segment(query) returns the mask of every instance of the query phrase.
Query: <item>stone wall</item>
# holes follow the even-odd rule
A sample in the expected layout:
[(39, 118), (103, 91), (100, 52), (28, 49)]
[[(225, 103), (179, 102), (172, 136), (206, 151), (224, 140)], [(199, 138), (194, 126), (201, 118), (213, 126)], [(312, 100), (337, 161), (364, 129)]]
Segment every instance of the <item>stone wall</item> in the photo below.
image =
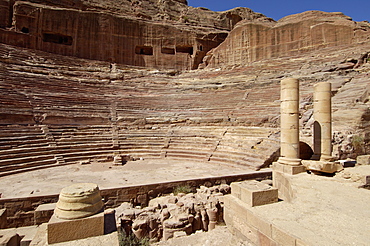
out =
[[(188, 185), (192, 187), (198, 187), (202, 185), (209, 187), (224, 183), (229, 184), (232, 182), (251, 179), (262, 179), (271, 178), (271, 170), (267, 170), (235, 175), (216, 177), (196, 179), (159, 183), (148, 184), (144, 185), (130, 186), (107, 189), (102, 189), (101, 194), (105, 203), (105, 208), (112, 208), (117, 207), (124, 202), (131, 202), (137, 205), (146, 206), (150, 199), (154, 198), (162, 194), (168, 194), (172, 192), (174, 187), (184, 185)], [(7, 219), (7, 228), (34, 225), (34, 212), (39, 205), (47, 203), (55, 203), (58, 199), (58, 195), (50, 195), (30, 197), (4, 199), (0, 199), (0, 210), (6, 207)]]
[(318, 11), (309, 11), (303, 13), (285, 17), (275, 23), (272, 22), (242, 21), (233, 29), (226, 40), (212, 52), (212, 58), (208, 59), (209, 67), (219, 67), (226, 66), (245, 65), (251, 62), (261, 60), (285, 56), (289, 56), (326, 47), (331, 47), (352, 44), (369, 41), (370, 25), (368, 22), (355, 22), (341, 13), (329, 13)]

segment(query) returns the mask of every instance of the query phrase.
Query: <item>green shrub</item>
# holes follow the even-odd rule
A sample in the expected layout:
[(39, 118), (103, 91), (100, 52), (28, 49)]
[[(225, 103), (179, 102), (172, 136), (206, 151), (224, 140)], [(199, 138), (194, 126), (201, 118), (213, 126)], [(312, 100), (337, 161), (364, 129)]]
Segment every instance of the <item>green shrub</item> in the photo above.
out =
[(178, 185), (180, 186), (176, 186), (173, 190), (174, 195), (176, 195), (180, 193), (186, 193), (184, 194), (190, 193), (192, 192), (192, 188), (188, 185)]
[(364, 150), (364, 137), (359, 135), (353, 135), (351, 142), (352, 146), (354, 147), (354, 151), (357, 153), (362, 153)]
[(149, 239), (147, 238), (139, 239), (133, 234), (131, 234), (127, 236), (123, 229), (119, 229), (121, 230), (118, 230), (118, 234), (119, 246), (149, 246)]

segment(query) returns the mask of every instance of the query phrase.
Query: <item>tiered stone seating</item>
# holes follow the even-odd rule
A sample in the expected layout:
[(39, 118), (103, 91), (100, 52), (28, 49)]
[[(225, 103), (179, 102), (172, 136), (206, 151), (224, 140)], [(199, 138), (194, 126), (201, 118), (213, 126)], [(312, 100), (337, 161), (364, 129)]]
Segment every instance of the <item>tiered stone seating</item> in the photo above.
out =
[(0, 128), (0, 176), (42, 168), (58, 165), (58, 163), (55, 158), (54, 152), (52, 148), (39, 127), (35, 126), (9, 125), (2, 125)]
[(166, 149), (166, 157), (170, 158), (181, 159), (189, 159), (201, 161), (208, 161), (210, 156), (216, 147), (225, 130), (225, 127), (208, 127), (181, 127), (173, 129), (171, 132), (170, 140)]
[[(210, 162), (230, 164), (233, 165), (242, 165), (251, 168), (261, 167), (269, 154), (274, 152), (280, 147), (278, 142), (262, 149), (260, 143), (271, 142), (268, 137), (277, 130), (273, 128), (247, 127), (238, 127), (230, 129), (227, 131), (210, 158)], [(268, 144), (262, 144), (266, 146)]]
[(134, 158), (160, 158), (162, 151), (165, 147), (169, 140), (168, 131), (167, 127), (162, 128), (150, 129), (139, 129), (124, 127), (119, 128), (119, 138), (120, 154), (128, 155)]
[(49, 127), (50, 132), (54, 138), (56, 146), (56, 152), (63, 157), (66, 163), (75, 162), (79, 160), (90, 159), (109, 156), (113, 156), (113, 147), (111, 126), (104, 125), (92, 126), (60, 126), (54, 125)]
[(234, 165), (242, 165), (250, 168), (255, 169), (263, 165), (266, 159), (279, 148), (279, 141), (270, 138), (277, 130), (273, 128), (241, 127), (238, 126), (229, 128), (220, 126), (195, 126), (167, 127), (163, 126), (160, 128), (146, 129), (120, 128), (119, 141), (120, 144), (119, 153), (129, 155), (134, 158), (159, 158), (182, 159), (197, 161), (205, 161), (217, 164)]
[[(248, 135), (246, 126), (263, 125), (266, 118), (274, 117), (279, 111), (278, 105), (275, 101), (279, 99), (278, 83), (268, 83), (268, 86), (259, 85), (252, 91), (247, 83), (241, 83), (241, 78), (234, 78), (222, 85), (214, 81), (214, 77), (206, 78), (198, 78), (197, 82), (185, 76), (176, 80), (162, 73), (149, 78), (151, 71), (117, 65), (118, 73), (112, 74), (109, 63), (52, 55), (37, 51), (20, 50), (0, 43), (0, 62), (5, 66), (0, 66), (0, 124), (12, 125), (27, 124), (36, 126), (40, 139), (27, 137), (32, 131), (25, 130), (11, 143), (11, 136), (3, 136), (4, 141), (0, 147), (1, 168), (2, 175), (20, 168), (32, 168), (75, 163), (81, 160), (111, 157), (118, 153), (136, 158), (169, 158), (199, 161), (209, 161), (216, 164), (239, 165), (255, 168), (263, 162), (262, 156), (253, 148), (261, 138), (268, 139), (265, 132)], [(22, 145), (17, 145), (23, 138), (27, 138)], [(19, 133), (15, 128), (13, 134)], [(275, 151), (266, 149), (266, 152)]]

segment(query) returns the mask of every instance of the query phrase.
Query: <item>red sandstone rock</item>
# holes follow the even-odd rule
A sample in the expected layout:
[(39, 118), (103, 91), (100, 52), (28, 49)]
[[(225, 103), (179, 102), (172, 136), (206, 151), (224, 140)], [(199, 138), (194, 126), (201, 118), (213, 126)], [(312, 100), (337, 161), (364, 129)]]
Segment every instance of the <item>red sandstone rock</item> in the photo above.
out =
[(370, 30), (370, 24), (367, 22), (354, 22), (348, 17), (341, 13), (330, 13), (318, 11), (310, 11), (285, 17), (275, 23), (271, 22), (251, 21), (245, 20), (240, 22), (231, 32), (227, 39), (207, 56), (212, 55), (212, 59), (208, 58), (209, 67), (220, 67), (240, 65), (245, 65), (254, 61), (299, 54), (309, 51), (330, 47), (347, 45), (365, 42), (369, 40)]
[(181, 0), (177, 1), (167, 0), (156, 1), (150, 0), (136, 1), (132, 2), (127, 0), (119, 1), (80, 1), (76, 3), (68, 1), (43, 1), (35, 3), (22, 1), (14, 1), (0, 0), (0, 42), (3, 43), (65, 55), (131, 65), (164, 69), (169, 68), (181, 70), (196, 69), (206, 53), (211, 49), (219, 45), (226, 37), (229, 31), (238, 22), (244, 19), (265, 19), (263, 15), (246, 8), (238, 8), (228, 11), (218, 13), (202, 8), (193, 8), (186, 5), (186, 1)]

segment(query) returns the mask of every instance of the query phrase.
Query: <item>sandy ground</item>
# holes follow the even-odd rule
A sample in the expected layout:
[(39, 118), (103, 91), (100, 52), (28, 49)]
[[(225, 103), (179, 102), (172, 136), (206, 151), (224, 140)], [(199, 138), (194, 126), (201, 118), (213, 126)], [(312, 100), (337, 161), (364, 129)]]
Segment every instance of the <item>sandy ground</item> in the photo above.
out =
[(199, 231), (193, 234), (186, 236), (176, 238), (172, 238), (166, 241), (162, 241), (158, 243), (150, 244), (157, 246), (253, 246), (253, 244), (249, 242), (239, 240), (239, 239), (233, 236), (227, 228), (227, 226), (217, 226), (215, 229), (207, 232)]
[[(217, 226), (214, 230), (206, 232), (198, 231), (195, 233), (188, 236), (183, 236), (156, 243), (152, 243), (149, 245), (156, 246), (222, 246), (253, 246), (253, 244), (247, 242), (243, 242), (232, 236), (226, 226)], [(105, 245), (110, 246), (118, 246), (118, 236), (116, 232), (110, 234), (102, 236), (78, 240), (67, 242), (51, 244), (57, 246), (101, 246)], [(33, 241), (31, 245), (44, 246), (49, 245), (45, 242), (47, 241), (46, 234), (46, 224), (41, 225), (38, 234)]]
[(112, 163), (93, 162), (86, 165), (76, 164), (44, 169), (27, 172), (4, 177), (0, 177), (0, 188), (1, 198), (7, 198), (33, 196), (52, 194), (58, 194), (61, 189), (74, 183), (91, 182), (98, 184), (100, 189), (119, 187), (129, 185), (142, 184), (199, 178), (245, 173), (253, 171), (242, 167), (235, 167), (211, 164), (206, 162), (188, 162), (183, 160), (163, 159), (145, 159), (143, 160), (133, 161), (129, 162), (122, 166), (112, 166)]

